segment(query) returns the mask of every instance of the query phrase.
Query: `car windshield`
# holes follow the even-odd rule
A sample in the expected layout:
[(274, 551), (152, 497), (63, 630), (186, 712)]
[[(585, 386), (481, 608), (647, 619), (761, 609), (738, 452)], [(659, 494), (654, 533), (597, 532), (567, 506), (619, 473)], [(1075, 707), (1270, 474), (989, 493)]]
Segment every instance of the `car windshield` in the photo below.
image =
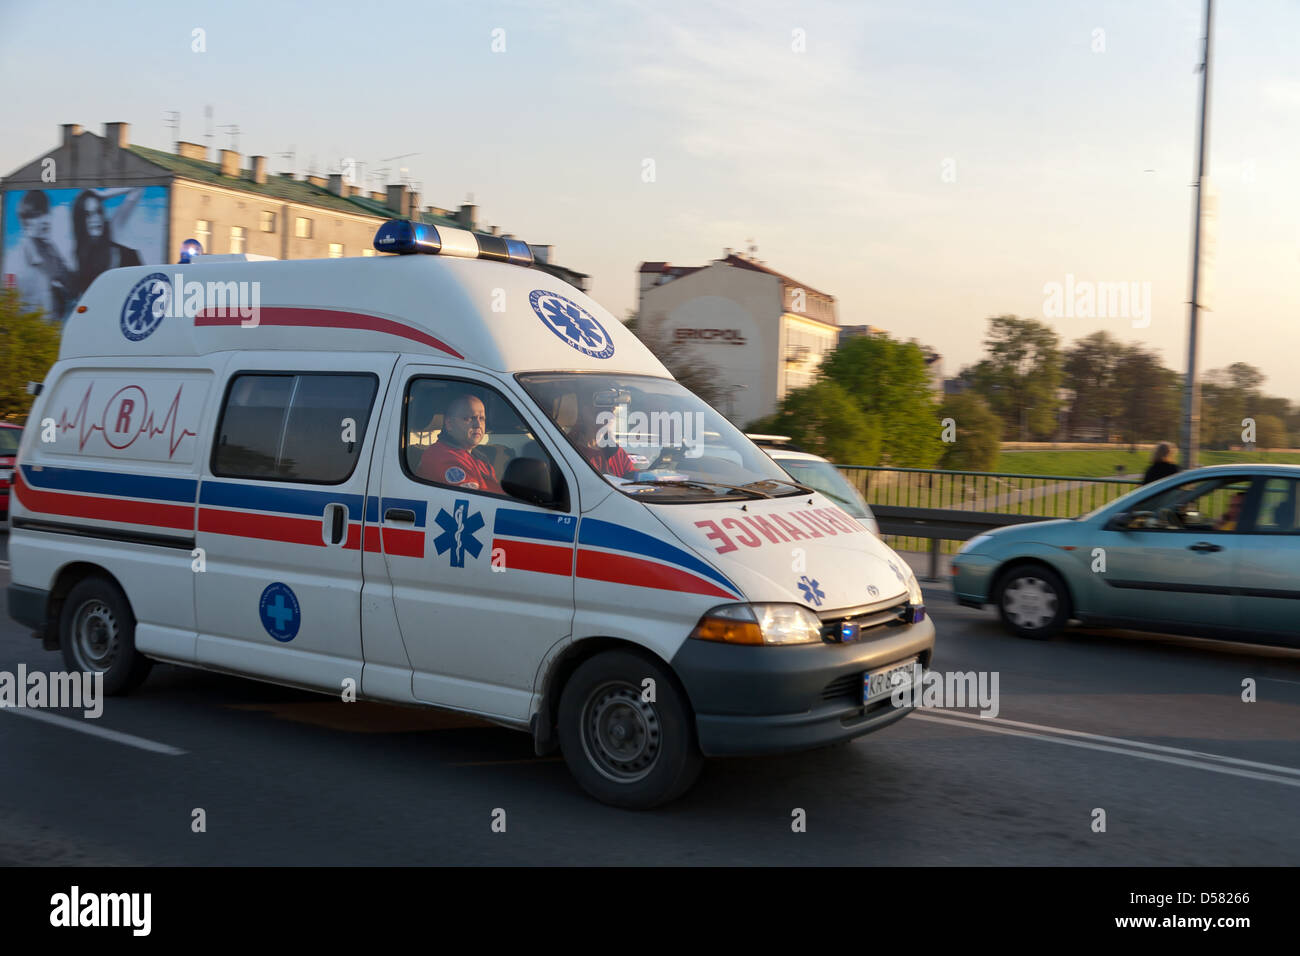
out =
[(15, 455), (18, 449), (21, 434), (21, 430), (14, 428), (5, 427), (0, 429), (0, 455), (8, 456)]
[(675, 380), (649, 376), (578, 373), (531, 373), (517, 375), (518, 381), (594, 470), (623, 493), (653, 502), (672, 503), (769, 498), (804, 493), (780, 467), (725, 418)]
[(804, 459), (777, 458), (777, 462), (798, 482), (814, 488), (834, 501), (854, 518), (866, 518), (870, 516), (869, 506), (858, 492), (830, 462)]

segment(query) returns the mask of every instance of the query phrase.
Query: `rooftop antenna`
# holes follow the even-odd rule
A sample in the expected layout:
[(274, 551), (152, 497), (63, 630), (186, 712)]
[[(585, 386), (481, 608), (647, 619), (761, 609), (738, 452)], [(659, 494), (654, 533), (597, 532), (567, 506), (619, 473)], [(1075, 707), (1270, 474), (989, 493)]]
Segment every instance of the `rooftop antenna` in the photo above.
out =
[[(390, 157), (383, 158), (379, 161), (387, 163), (411, 157), (420, 155), (419, 151)], [(409, 185), (409, 180), (407, 176), (408, 171), (407, 167), (399, 167), (399, 173), (403, 182)], [(391, 167), (387, 167), (382, 171), (385, 173), (391, 171)]]
[(180, 111), (164, 111), (164, 127), (174, 131), (172, 136), (173, 148), (174, 153), (178, 147), (181, 116)]
[(231, 149), (238, 153), (238, 139), (240, 132), (238, 125), (234, 124), (230, 124), (220, 127), (229, 133), (231, 137)]
[(208, 103), (204, 108), (205, 124), (205, 131), (204, 136), (206, 141), (205, 146), (205, 158), (210, 158), (211, 154), (212, 138), (213, 136), (212, 129), (213, 107)]
[(287, 151), (276, 154), (278, 158), (287, 159), (289, 166), (288, 172), (292, 173), (296, 158), (295, 146), (291, 144)]

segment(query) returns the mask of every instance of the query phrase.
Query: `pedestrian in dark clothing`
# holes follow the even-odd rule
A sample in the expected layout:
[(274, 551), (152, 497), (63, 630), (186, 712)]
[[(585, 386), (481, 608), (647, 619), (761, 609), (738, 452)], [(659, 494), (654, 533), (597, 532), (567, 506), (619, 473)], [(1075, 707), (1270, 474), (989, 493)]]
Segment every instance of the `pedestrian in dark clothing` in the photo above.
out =
[(1150, 483), (1174, 474), (1180, 471), (1180, 466), (1173, 461), (1173, 447), (1168, 443), (1162, 442), (1157, 447), (1151, 464), (1146, 471), (1143, 480), (1143, 484)]

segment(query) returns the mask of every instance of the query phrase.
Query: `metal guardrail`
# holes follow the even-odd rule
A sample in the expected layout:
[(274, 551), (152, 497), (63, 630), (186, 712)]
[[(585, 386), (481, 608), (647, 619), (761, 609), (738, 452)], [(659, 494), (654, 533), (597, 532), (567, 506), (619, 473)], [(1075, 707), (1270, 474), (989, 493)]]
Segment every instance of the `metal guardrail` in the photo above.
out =
[(940, 545), (945, 540), (965, 540), (992, 529), (1013, 524), (1031, 523), (1048, 519), (1027, 515), (1011, 515), (1003, 513), (962, 511), (946, 509), (912, 508), (881, 505), (872, 507), (882, 534), (886, 534), (929, 539), (930, 566), (927, 580), (939, 581)]
[(842, 465), (836, 466), (862, 494), (875, 513), (883, 534), (892, 536), (894, 546), (906, 550), (917, 550), (908, 539), (925, 541), (930, 557), (930, 580), (937, 580), (941, 551), (956, 549), (944, 542), (958, 542), (1000, 526), (1045, 520), (1076, 517), (1108, 503), (1141, 485), (1140, 479), (1125, 477), (1082, 477)]

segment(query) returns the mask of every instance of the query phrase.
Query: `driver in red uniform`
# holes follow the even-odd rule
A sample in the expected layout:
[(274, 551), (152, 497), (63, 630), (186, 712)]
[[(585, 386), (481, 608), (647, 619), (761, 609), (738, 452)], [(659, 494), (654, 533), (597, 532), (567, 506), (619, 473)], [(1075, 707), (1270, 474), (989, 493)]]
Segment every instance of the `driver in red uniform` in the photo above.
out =
[(453, 399), (444, 416), (444, 422), (438, 440), (423, 452), (417, 470), (418, 476), (440, 483), (500, 494), (503, 492), (493, 466), (472, 454), (472, 449), (482, 441), (486, 434), (486, 421), (485, 408), (481, 400), (473, 395), (465, 394)]

